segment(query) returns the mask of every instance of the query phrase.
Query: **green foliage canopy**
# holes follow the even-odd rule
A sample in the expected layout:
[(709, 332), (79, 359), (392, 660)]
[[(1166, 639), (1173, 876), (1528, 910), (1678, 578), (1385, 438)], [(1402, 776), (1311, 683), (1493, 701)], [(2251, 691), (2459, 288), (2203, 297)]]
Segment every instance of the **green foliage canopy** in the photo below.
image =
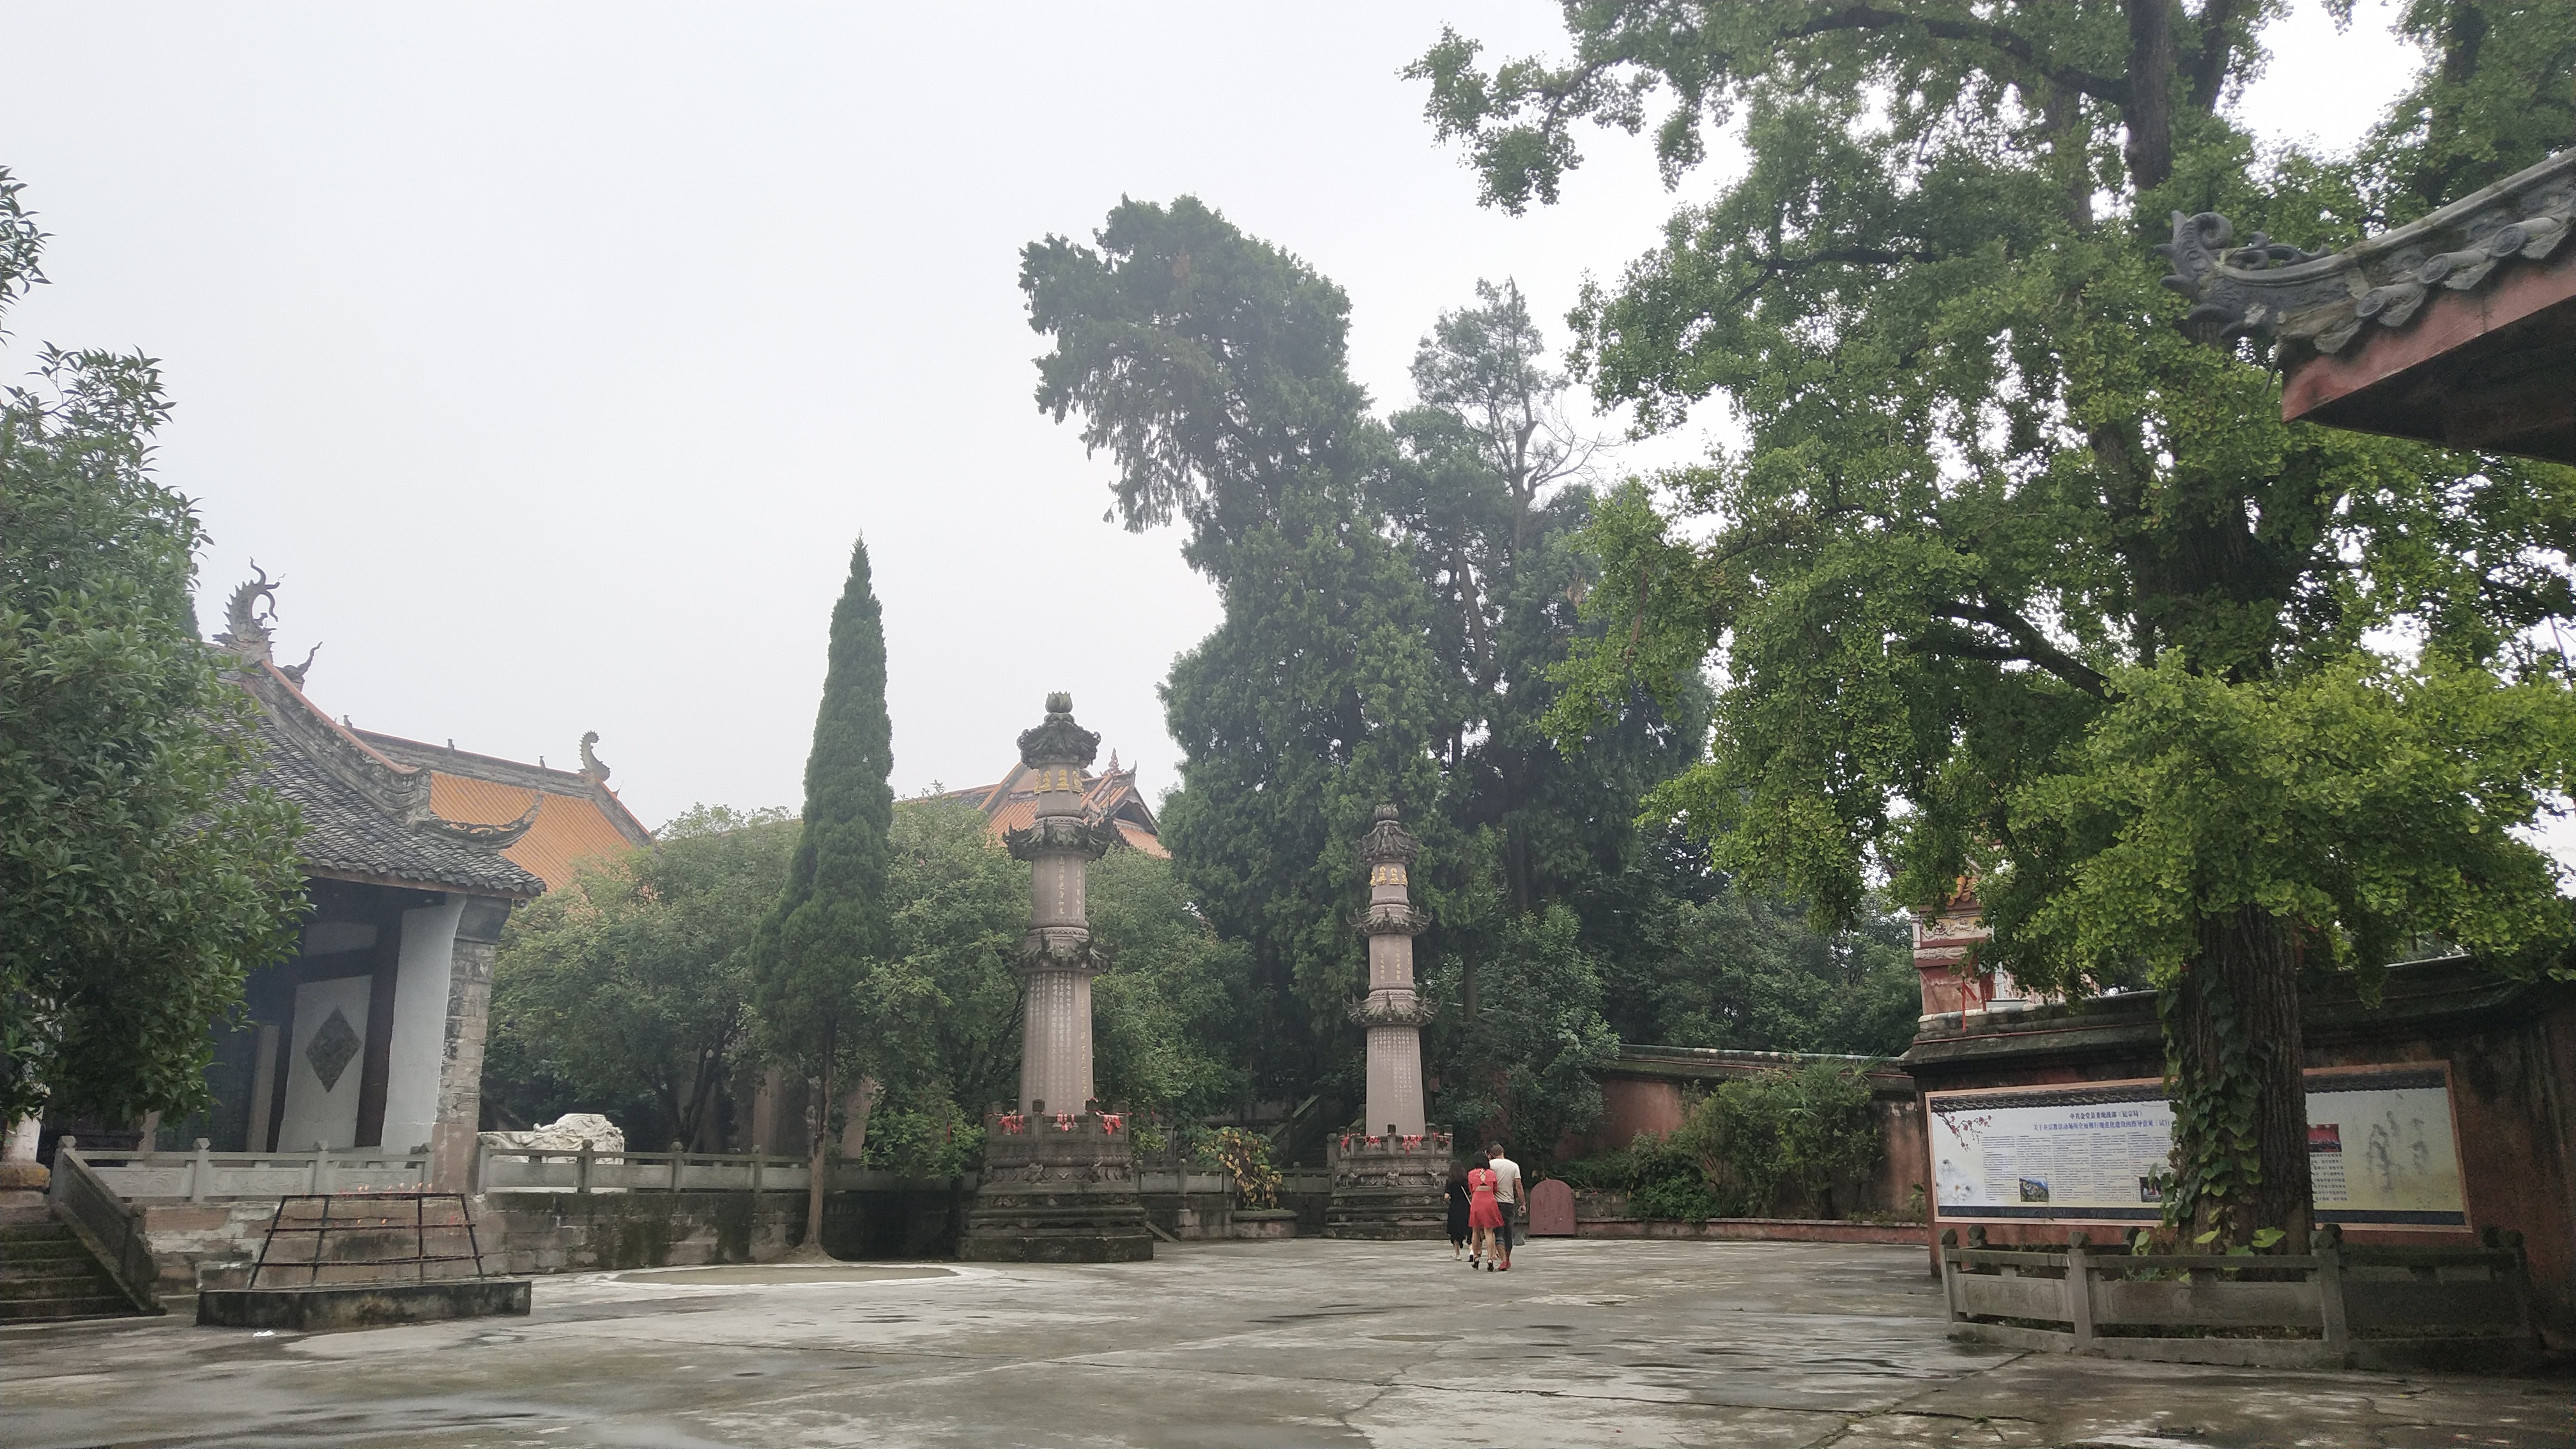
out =
[[(32, 382), (10, 388), (0, 410), (0, 801), (0, 1121), (17, 1121), (53, 1100), (117, 1120), (156, 1110), (178, 1117), (210, 1107), (211, 1029), (238, 1013), (246, 972), (288, 954), (305, 908), (295, 809), (257, 783), (260, 748), (249, 696), (219, 678), (219, 656), (198, 639), (190, 595), (204, 535), (189, 501), (151, 475), (150, 440), (169, 412), (156, 362), (138, 355), (45, 348)], [(22, 185), (0, 168), (0, 314), (38, 283), (42, 236), (21, 202)]]
[[(1568, 906), (1553, 903), (1541, 911), (1505, 919), (1494, 950), (1477, 966), (1484, 983), (1478, 1008), (1433, 1032), (1430, 1052), (1442, 1083), (1436, 1110), (1460, 1135), (1481, 1142), (1499, 1137), (1533, 1160), (1552, 1156), (1561, 1137), (1596, 1127), (1604, 1109), (1597, 1074), (1615, 1060), (1619, 1042), (1601, 1013), (1604, 992), (1600, 965), (1581, 946), (1579, 920)], [(1432, 984), (1434, 995), (1457, 1001), (1466, 962), (1454, 956), (1445, 959)]]
[(557, 1083), (576, 1098), (602, 1107), (637, 1099), (651, 1102), (657, 1123), (625, 1122), (637, 1145), (673, 1139), (705, 1148), (748, 1028), (753, 938), (778, 899), (800, 827), (784, 810), (744, 812), (700, 805), (662, 827), (654, 846), (583, 865), (574, 881), (531, 902), (514, 915), (495, 961), (487, 1077), (504, 1103), (536, 1082)]
[(1054, 236), (1025, 248), (1021, 278), (1034, 328), (1055, 344), (1039, 362), (1038, 406), (1060, 421), (1081, 412), (1085, 445), (1117, 463), (1116, 513), (1133, 530), (1178, 519), (1188, 527), (1184, 556), (1217, 585), (1226, 611), (1217, 630), (1177, 662), (1162, 692), (1171, 731), (1183, 749), (1182, 784), (1160, 812), (1163, 835), (1199, 908), (1221, 936), (1246, 943), (1254, 986), (1256, 1070), (1266, 1090), (1302, 1086), (1353, 1057), (1341, 1014), (1361, 982), (1359, 946), (1344, 920), (1361, 873), (1353, 844), (1381, 802), (1422, 805), (1439, 789), (1431, 748), (1449, 714), (1445, 683), (1427, 649), (1427, 604), (1398, 553), (1371, 523), (1364, 489), (1395, 451), (1346, 369), (1347, 299), (1297, 259), (1243, 233), (1192, 197), (1165, 206), (1128, 200), (1115, 209), (1091, 246)]
[(1727, 1081), (1697, 1103), (1672, 1139), (1673, 1145), (1697, 1158), (1714, 1190), (1733, 1213), (1777, 1216), (1794, 1209), (1808, 1215), (1829, 1215), (1832, 1189), (1874, 1169), (1884, 1156), (1884, 1141), (1871, 1115), (1871, 1092), (1865, 1075), (1848, 1065), (1820, 1061)]
[(1740, 124), (1750, 169), (1672, 218), (1660, 246), (1581, 300), (1575, 358), (1601, 398), (1666, 427), (1714, 395), (1744, 424), (1750, 445), (1701, 469), (1605, 500), (1589, 536), (1607, 575), (1586, 606), (1609, 633), (1577, 653), (1556, 727), (1578, 736), (1640, 676), (1669, 688), (1716, 649), (1725, 667), (1711, 758), (1653, 799), (1706, 837), (1723, 869), (1783, 886), (1830, 918), (1854, 911), (1881, 863), (1904, 901), (1930, 902), (1973, 873), (1998, 934), (1991, 956), (2029, 982), (2077, 990), (2111, 972), (2143, 970), (2167, 987), (2181, 1177), (2175, 1211), (2227, 1214), (2234, 1236), (2305, 1213), (2294, 963), (2376, 967), (2397, 939), (2432, 931), (2508, 966), (2555, 961), (2570, 935), (2551, 868), (2517, 832), (2567, 786), (2576, 721), (2552, 627), (2570, 612), (2576, 472), (2280, 423), (2275, 379), (2236, 356), (2185, 340), (2149, 249), (2169, 212), (2212, 210), (2306, 248), (2336, 247), (2576, 140), (2576, 5), (2410, 4), (2399, 23), (2427, 49), (2425, 80), (2350, 162), (2255, 146), (2225, 104), (2260, 63), (2264, 5), (2052, 2), (1995, 5), (1609, 4), (1569, 10), (1573, 59), (1478, 68), (1474, 43), (1451, 33), (1418, 64), (1441, 134), (1467, 140), (1492, 202), (1552, 201), (1586, 118), (1637, 131), (1657, 90), (1674, 97), (1654, 142), (1671, 179), (1701, 161), (1710, 125)]
[(874, 596), (864, 540), (853, 544), (849, 577), (832, 616), (827, 671), (805, 778), (806, 803), (785, 889), (759, 934), (752, 959), (753, 989), (763, 1045), (773, 1059), (794, 1062), (822, 1074), (835, 1052), (859, 1043), (842, 1032), (863, 1010), (900, 1018), (910, 996), (862, 997), (860, 983), (888, 946), (887, 884), (893, 804), (890, 786), (891, 728), (885, 705), (885, 651), (880, 607)]

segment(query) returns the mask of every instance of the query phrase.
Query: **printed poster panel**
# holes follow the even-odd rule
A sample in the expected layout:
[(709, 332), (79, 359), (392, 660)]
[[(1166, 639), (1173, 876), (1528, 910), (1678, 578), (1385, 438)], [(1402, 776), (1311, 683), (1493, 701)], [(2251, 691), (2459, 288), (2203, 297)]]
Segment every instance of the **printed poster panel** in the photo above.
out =
[[(2169, 1170), (2173, 1113), (2160, 1079), (1926, 1094), (1938, 1219), (2154, 1225), (2162, 1217), (2159, 1176)], [(2444, 1064), (2314, 1070), (2306, 1074), (2311, 1173), (2318, 1221), (2358, 1226), (2463, 1230), (2468, 1222)]]

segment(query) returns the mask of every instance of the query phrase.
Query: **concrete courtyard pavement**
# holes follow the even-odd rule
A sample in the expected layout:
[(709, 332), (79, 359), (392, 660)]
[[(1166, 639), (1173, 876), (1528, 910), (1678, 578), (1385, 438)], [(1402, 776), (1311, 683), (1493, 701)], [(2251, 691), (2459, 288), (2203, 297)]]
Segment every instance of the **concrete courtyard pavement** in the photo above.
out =
[(2555, 1446), (2576, 1444), (2576, 1407), (2567, 1381), (2297, 1373), (2079, 1360), (1947, 1343), (1919, 1249), (1816, 1244), (1547, 1241), (1530, 1246), (1510, 1274), (1469, 1273), (1441, 1245), (1300, 1242), (1161, 1246), (1155, 1263), (1099, 1266), (857, 1265), (824, 1281), (776, 1269), (684, 1269), (538, 1279), (532, 1316), (306, 1336), (199, 1328), (177, 1319), (0, 1330), (0, 1445), (668, 1446), (1590, 1446), (2155, 1446)]

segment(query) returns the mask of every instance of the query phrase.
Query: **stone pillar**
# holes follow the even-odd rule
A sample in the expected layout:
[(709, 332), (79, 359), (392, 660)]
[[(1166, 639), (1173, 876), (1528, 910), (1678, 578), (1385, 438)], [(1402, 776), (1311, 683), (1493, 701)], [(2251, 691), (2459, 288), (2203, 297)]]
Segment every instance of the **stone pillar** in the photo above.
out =
[(0, 1148), (0, 1191), (35, 1190), (48, 1186), (49, 1174), (38, 1158), (41, 1117), (31, 1115), (7, 1125), (5, 1148)]
[(441, 1052), (436, 1115), (430, 1138), (433, 1186), (440, 1191), (468, 1191), (478, 1137), (480, 1093), (493, 964), (498, 941), (515, 903), (498, 897), (467, 896), (456, 928), (447, 983), (448, 994)]
[(1353, 1017), (1366, 1028), (1366, 1110), (1361, 1124), (1367, 1133), (1418, 1137), (1425, 1133), (1425, 1102), (1419, 1032), (1429, 1015), (1414, 982), (1413, 939), (1426, 924), (1410, 902), (1409, 869), (1418, 854), (1418, 842), (1398, 824), (1395, 806), (1379, 806), (1373, 828), (1360, 842), (1360, 852), (1369, 869), (1370, 900), (1358, 926), (1367, 941), (1369, 976), (1367, 996), (1354, 1008)]
[(1099, 1109), (1093, 1075), (1091, 980), (1106, 964), (1091, 942), (1087, 916), (1087, 866), (1120, 840), (1113, 825), (1089, 819), (1083, 804), (1083, 771), (1097, 755), (1098, 736), (1074, 723), (1069, 694), (1048, 695), (1045, 721), (1020, 736), (1022, 763), (1031, 773), (1038, 801), (1032, 826), (1005, 833), (1010, 854), (1032, 866), (1032, 907), (1020, 968), (1026, 981), (1022, 1067), (1018, 1111), (987, 1116), (984, 1176), (959, 1249), (963, 1258), (986, 1261), (1127, 1261), (1151, 1258), (1152, 1241), (1136, 1189), (1132, 1148), (1123, 1118)]
[(1368, 868), (1369, 901), (1356, 923), (1368, 945), (1369, 991), (1350, 1013), (1366, 1032), (1366, 1106), (1361, 1122), (1327, 1146), (1334, 1193), (1326, 1215), (1328, 1236), (1370, 1238), (1436, 1238), (1444, 1233), (1445, 1205), (1441, 1187), (1450, 1156), (1450, 1138), (1427, 1129), (1419, 1033), (1433, 1013), (1433, 1004), (1417, 990), (1412, 941), (1427, 923), (1410, 900), (1409, 869), (1418, 856), (1418, 842), (1400, 826), (1395, 805), (1378, 806), (1373, 827), (1358, 845)]
[(1087, 916), (1087, 869), (1115, 840), (1114, 831), (1089, 821), (1083, 803), (1083, 770), (1096, 756), (1099, 737), (1074, 723), (1068, 694), (1048, 697), (1045, 723), (1020, 735), (1022, 763), (1031, 773), (1037, 802), (1032, 826), (1006, 833), (1007, 849), (1032, 867), (1031, 923), (1022, 945), (1022, 972), (1026, 979), (1023, 1061), (1019, 1105), (1021, 1111), (1083, 1112), (1090, 1110), (1094, 1091), (1090, 982), (1100, 968), (1092, 949)]

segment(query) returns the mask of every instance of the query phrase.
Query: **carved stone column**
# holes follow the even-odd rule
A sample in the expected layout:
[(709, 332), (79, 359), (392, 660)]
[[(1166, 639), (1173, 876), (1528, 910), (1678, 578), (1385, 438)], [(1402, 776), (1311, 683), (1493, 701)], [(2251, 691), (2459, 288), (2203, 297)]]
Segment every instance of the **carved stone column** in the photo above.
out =
[(1410, 900), (1409, 871), (1418, 855), (1418, 842), (1400, 826), (1395, 805), (1380, 805), (1370, 832), (1360, 840), (1360, 854), (1368, 866), (1369, 902), (1356, 923), (1368, 942), (1369, 990), (1350, 1014), (1366, 1031), (1366, 1108), (1360, 1124), (1327, 1145), (1334, 1192), (1327, 1214), (1327, 1235), (1340, 1237), (1393, 1238), (1439, 1237), (1444, 1233), (1445, 1203), (1441, 1189), (1450, 1155), (1450, 1137), (1427, 1129), (1419, 1033), (1433, 1013), (1433, 1004), (1417, 990), (1412, 939), (1428, 924)]
[(1026, 982), (1023, 1061), (1019, 1105), (1021, 1111), (1089, 1111), (1094, 1092), (1090, 984), (1102, 965), (1095, 957), (1087, 921), (1087, 868), (1118, 840), (1113, 826), (1089, 821), (1083, 803), (1083, 771), (1097, 755), (1099, 736), (1074, 723), (1068, 694), (1049, 695), (1045, 722), (1019, 736), (1023, 765), (1031, 771), (1037, 799), (1032, 826), (1007, 832), (1004, 840), (1013, 857), (1032, 864), (1031, 924), (1021, 946)]
[(986, 1120), (985, 1169), (961, 1244), (961, 1257), (985, 1261), (1126, 1261), (1152, 1258), (1152, 1241), (1137, 1192), (1131, 1143), (1122, 1117), (1099, 1110), (1093, 1078), (1091, 980), (1106, 964), (1091, 942), (1087, 916), (1087, 866), (1119, 841), (1114, 825), (1090, 820), (1083, 802), (1083, 771), (1096, 756), (1099, 737), (1074, 723), (1069, 694), (1050, 694), (1044, 722), (1019, 736), (1023, 765), (1032, 772), (1038, 802), (1032, 826), (1005, 833), (1011, 855), (1032, 865), (1032, 921), (1021, 946), (1025, 993), (1023, 1057), (1018, 1111), (991, 1113)]

